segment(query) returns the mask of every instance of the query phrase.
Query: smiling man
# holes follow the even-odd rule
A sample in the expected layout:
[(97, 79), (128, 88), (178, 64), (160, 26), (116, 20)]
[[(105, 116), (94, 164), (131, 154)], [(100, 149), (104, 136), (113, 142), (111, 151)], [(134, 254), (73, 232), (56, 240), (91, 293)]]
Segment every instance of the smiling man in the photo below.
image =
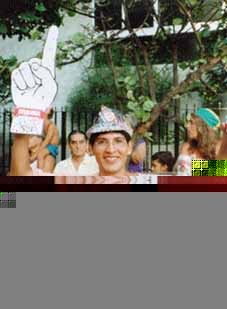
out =
[[(86, 132), (89, 139), (89, 144), (90, 150), (95, 157), (100, 171), (90, 169), (89, 175), (94, 176), (129, 176), (134, 175), (127, 171), (126, 165), (128, 158), (132, 150), (132, 145), (131, 141), (133, 130), (130, 125), (124, 117), (119, 111), (113, 110), (106, 107), (102, 106), (98, 116), (94, 122), (93, 126)], [(24, 135), (15, 134), (14, 138), (11, 167), (11, 175), (14, 176), (59, 176), (59, 168), (56, 168), (55, 174), (50, 174), (44, 173), (40, 170), (32, 170), (29, 164), (28, 136)], [(76, 151), (77, 158), (81, 159), (86, 149), (85, 137), (82, 133), (72, 134), (77, 138), (72, 140), (76, 143), (72, 143), (71, 135), (69, 138), (71, 145), (71, 149), (75, 153)], [(62, 176), (72, 176), (71, 171), (67, 171), (65, 166)], [(18, 155), (22, 159), (18, 161)], [(81, 163), (80, 160), (76, 163)]]
[(98, 116), (95, 121), (92, 127), (87, 131), (87, 135), (89, 138), (90, 149), (96, 158), (97, 162), (99, 166), (99, 176), (128, 176), (133, 175), (127, 171), (126, 165), (128, 157), (131, 153), (132, 149), (132, 144), (131, 140), (133, 132), (133, 130), (122, 114), (118, 111), (102, 106)]

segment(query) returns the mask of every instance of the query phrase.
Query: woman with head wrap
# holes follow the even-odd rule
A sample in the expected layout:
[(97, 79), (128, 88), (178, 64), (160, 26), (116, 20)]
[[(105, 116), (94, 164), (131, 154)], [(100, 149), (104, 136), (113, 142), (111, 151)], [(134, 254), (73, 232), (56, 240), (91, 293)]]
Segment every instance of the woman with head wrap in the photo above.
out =
[(209, 160), (216, 159), (221, 143), (222, 142), (218, 139), (217, 130), (220, 126), (220, 120), (218, 116), (211, 110), (207, 108), (199, 108), (196, 112), (189, 115), (186, 126), (187, 130), (188, 140), (181, 146), (180, 153), (175, 166), (178, 175), (191, 176), (191, 161), (196, 159), (201, 160)]

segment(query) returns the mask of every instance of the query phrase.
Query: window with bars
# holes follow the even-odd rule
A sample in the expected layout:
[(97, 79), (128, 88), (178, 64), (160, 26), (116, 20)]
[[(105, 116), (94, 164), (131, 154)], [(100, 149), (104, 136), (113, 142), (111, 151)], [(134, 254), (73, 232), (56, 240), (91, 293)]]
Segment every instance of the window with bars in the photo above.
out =
[(96, 30), (100, 31), (109, 30), (114, 30), (121, 29), (122, 19), (122, 11), (121, 13), (122, 6), (122, 2), (121, 0), (117, 0), (111, 1), (108, 0), (104, 1), (95, 1), (95, 24)]
[[(124, 28), (124, 23), (128, 22), (132, 28), (147, 27), (153, 27), (154, 23), (154, 19), (153, 14), (154, 11), (153, 6), (153, 0), (128, 0), (124, 1), (124, 5), (122, 0), (105, 0), (103, 1), (95, 1), (95, 14), (96, 18), (95, 22), (96, 30), (100, 31), (107, 30), (115, 30)], [(105, 25), (103, 24), (105, 19)]]
[[(179, 27), (186, 22), (184, 8), (191, 13), (192, 20), (196, 23), (207, 22), (213, 22), (218, 19), (225, 4), (225, 1), (221, 0), (198, 0), (197, 5), (192, 5), (193, 1), (178, 1), (185, 6), (180, 8), (177, 4), (177, 0), (123, 0), (94, 0), (95, 12), (96, 19), (95, 20), (96, 31), (111, 30), (119, 30), (125, 28), (125, 23), (128, 21), (131, 27), (135, 29), (139, 28), (153, 30), (149, 34), (154, 33), (158, 26), (157, 17), (160, 21), (162, 26), (167, 27), (172, 26), (176, 18), (178, 19)], [(186, 28), (187, 32), (190, 32), (190, 25)], [(127, 9), (125, 11), (125, 5)]]
[(178, 5), (176, 0), (168, 0), (170, 1), (163, 0), (159, 0), (159, 13), (161, 24), (165, 26), (169, 26), (173, 24), (174, 19), (178, 18), (182, 20), (182, 23), (186, 21), (186, 17), (185, 16), (186, 12), (190, 12), (192, 20), (196, 23), (201, 22), (211, 22), (216, 20), (220, 17), (223, 6), (223, 0), (198, 0), (197, 5), (191, 5), (185, 1), (177, 1), (181, 4)]

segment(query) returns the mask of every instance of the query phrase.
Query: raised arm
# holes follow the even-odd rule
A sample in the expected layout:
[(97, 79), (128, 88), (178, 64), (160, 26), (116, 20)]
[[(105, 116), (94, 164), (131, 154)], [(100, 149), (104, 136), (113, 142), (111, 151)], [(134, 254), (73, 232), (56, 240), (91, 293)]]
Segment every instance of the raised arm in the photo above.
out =
[(144, 160), (146, 156), (146, 144), (145, 142), (140, 144), (133, 150), (133, 151), (131, 155), (131, 160), (136, 164), (137, 164), (144, 161)]
[[(42, 111), (42, 115), (52, 105), (57, 92), (57, 84), (55, 78), (55, 64), (58, 33), (58, 28), (55, 26), (51, 26), (49, 30), (46, 42), (44, 47), (42, 60), (34, 58), (29, 61), (22, 63), (19, 68), (15, 69), (12, 73), (11, 78), (11, 89), (13, 101), (17, 108), (26, 112), (29, 110), (35, 110)], [(22, 122), (26, 119), (22, 119), (18, 130), (12, 132), (22, 133), (23, 131), (24, 134), (14, 134), (14, 140), (12, 150), (12, 155), (10, 175), (15, 176), (31, 176), (32, 172), (30, 165), (28, 143), (28, 137), (26, 134), (34, 134), (34, 126), (36, 129), (36, 118), (31, 118), (36, 114), (31, 114), (28, 122)], [(26, 125), (30, 125), (32, 133), (28, 133), (29, 130), (25, 129)]]
[(19, 134), (15, 134), (13, 143), (11, 161), (10, 172), (10, 176), (32, 176), (32, 170), (30, 166), (30, 162), (28, 146), (28, 138), (30, 138), (26, 135)]

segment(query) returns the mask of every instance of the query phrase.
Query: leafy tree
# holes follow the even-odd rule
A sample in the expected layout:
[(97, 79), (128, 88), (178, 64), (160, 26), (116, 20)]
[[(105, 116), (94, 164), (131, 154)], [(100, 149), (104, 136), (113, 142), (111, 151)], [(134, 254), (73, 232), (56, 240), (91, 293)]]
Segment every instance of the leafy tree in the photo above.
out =
[(15, 68), (16, 68), (17, 63), (17, 59), (14, 57), (12, 57), (8, 59), (3, 59), (1, 56), (0, 59), (0, 98), (1, 104), (6, 104), (9, 102), (10, 94), (10, 77), (11, 71)]
[[(226, 41), (227, 12), (222, 0), (179, 0), (169, 1), (159, 0), (160, 8), (158, 13), (153, 10), (153, 0), (124, 0), (120, 1), (98, 0), (96, 10), (97, 18), (95, 22), (96, 29), (86, 26), (83, 32), (74, 34), (71, 40), (59, 44), (58, 62), (59, 66), (70, 64), (81, 60), (94, 50), (95, 65), (103, 68), (108, 67), (111, 74), (111, 95), (114, 99), (115, 104), (124, 110), (125, 106), (131, 107), (132, 100), (140, 107), (140, 116), (148, 106), (150, 115), (143, 115), (140, 119), (148, 129), (152, 126), (163, 111), (171, 106), (177, 109), (179, 115), (181, 96), (190, 92), (197, 91), (208, 103), (213, 102), (219, 93), (224, 90), (223, 83), (226, 79), (227, 39)], [(90, 1), (74, 1), (55, 1), (59, 14), (57, 19), (59, 22), (66, 11), (69, 15), (80, 14), (94, 18), (95, 13), (89, 6)], [(167, 63), (172, 70), (172, 81), (170, 86), (164, 88), (163, 95), (159, 97), (159, 82), (155, 75), (155, 65)], [(155, 21), (159, 24), (152, 36), (139, 36), (137, 30), (150, 25)], [(113, 3), (115, 8), (122, 6), (124, 14), (116, 26), (116, 13), (113, 9)], [(142, 11), (138, 20), (133, 18), (136, 8)], [(122, 76), (123, 69), (134, 66), (134, 70), (128, 70), (128, 74)], [(179, 70), (185, 71), (185, 78), (181, 81), (179, 75)], [(48, 8), (46, 14), (52, 15), (55, 11)], [(212, 21), (216, 22), (216, 29), (212, 28)], [(110, 26), (116, 30), (109, 33)], [(191, 34), (188, 33), (187, 27), (191, 27)], [(98, 26), (102, 31), (96, 32)], [(37, 1), (30, 1), (33, 5)], [(40, 6), (43, 1), (38, 1)], [(124, 35), (126, 30), (129, 35)]]
[(86, 112), (92, 111), (94, 112), (98, 110), (101, 105), (105, 105), (111, 107), (115, 105), (114, 98), (112, 94), (113, 82), (111, 71), (108, 68), (104, 70), (89, 70), (87, 74), (84, 77), (80, 85), (73, 90), (70, 96), (69, 101), (69, 106), (71, 111), (88, 111)]
[(0, 34), (3, 38), (10, 37), (17, 35), (20, 40), (26, 37), (31, 37), (31, 31), (35, 29), (42, 32), (48, 27), (53, 24), (60, 26), (66, 13), (67, 14), (73, 17), (76, 13), (76, 10), (79, 5), (83, 4), (83, 9), (87, 8), (86, 4), (90, 2), (85, 0), (84, 1), (72, 0), (50, 0), (46, 1), (42, 0), (18, 0), (16, 1), (1, 1), (0, 6)]
[[(121, 20), (121, 29), (108, 33), (111, 24), (116, 29), (115, 13), (110, 17), (113, 1), (103, 0), (98, 2), (100, 11), (96, 25), (102, 28), (102, 32), (95, 32), (87, 27), (86, 32), (78, 34), (69, 42), (60, 48), (59, 58), (65, 65), (80, 60), (90, 52), (95, 49), (95, 64), (103, 67), (108, 66), (112, 73), (113, 84), (112, 91), (116, 103), (132, 107), (131, 97), (140, 108), (143, 115), (145, 102), (151, 101), (150, 117), (147, 115), (139, 119), (146, 123), (147, 130), (151, 127), (162, 112), (170, 106), (176, 106), (179, 114), (180, 97), (187, 93), (196, 91), (202, 96), (207, 105), (214, 106), (219, 99), (218, 94), (224, 91), (223, 83), (226, 79), (227, 42), (226, 38), (227, 12), (223, 1), (218, 0), (210, 1), (197, 0), (169, 1), (160, 0), (160, 15), (156, 16), (152, 8), (153, 1), (148, 0), (142, 1), (129, 0), (114, 2), (115, 6), (122, 3), (124, 14)], [(147, 6), (147, 13), (137, 28), (146, 27), (150, 14), (159, 23), (156, 33), (151, 37), (140, 37), (132, 26), (130, 17), (134, 8), (139, 6)], [(169, 63), (172, 68), (172, 87), (167, 87), (165, 93), (162, 97), (158, 97), (158, 88), (159, 82), (156, 80), (154, 66), (161, 63)], [(120, 67), (126, 66), (134, 66), (135, 70), (122, 80)], [(179, 70), (186, 71), (186, 78), (180, 82), (179, 75)], [(126, 30), (130, 34), (126, 37), (119, 37)], [(216, 30), (211, 27), (214, 20), (216, 24)], [(186, 30), (190, 26), (192, 34), (188, 34)], [(188, 39), (190, 43), (187, 48), (184, 44)], [(67, 44), (70, 48), (70, 53), (67, 52)]]
[(60, 6), (62, 1), (52, 1), (54, 0), (46, 1), (35, 0), (30, 1), (24, 0), (20, 0), (16, 1), (2, 1), (0, 5), (0, 34), (4, 39), (6, 36), (11, 37), (17, 34), (20, 40), (25, 37), (30, 37), (30, 31), (36, 28), (40, 31), (43, 32), (49, 25), (53, 24), (60, 25), (62, 21), (62, 14), (60, 10)]

